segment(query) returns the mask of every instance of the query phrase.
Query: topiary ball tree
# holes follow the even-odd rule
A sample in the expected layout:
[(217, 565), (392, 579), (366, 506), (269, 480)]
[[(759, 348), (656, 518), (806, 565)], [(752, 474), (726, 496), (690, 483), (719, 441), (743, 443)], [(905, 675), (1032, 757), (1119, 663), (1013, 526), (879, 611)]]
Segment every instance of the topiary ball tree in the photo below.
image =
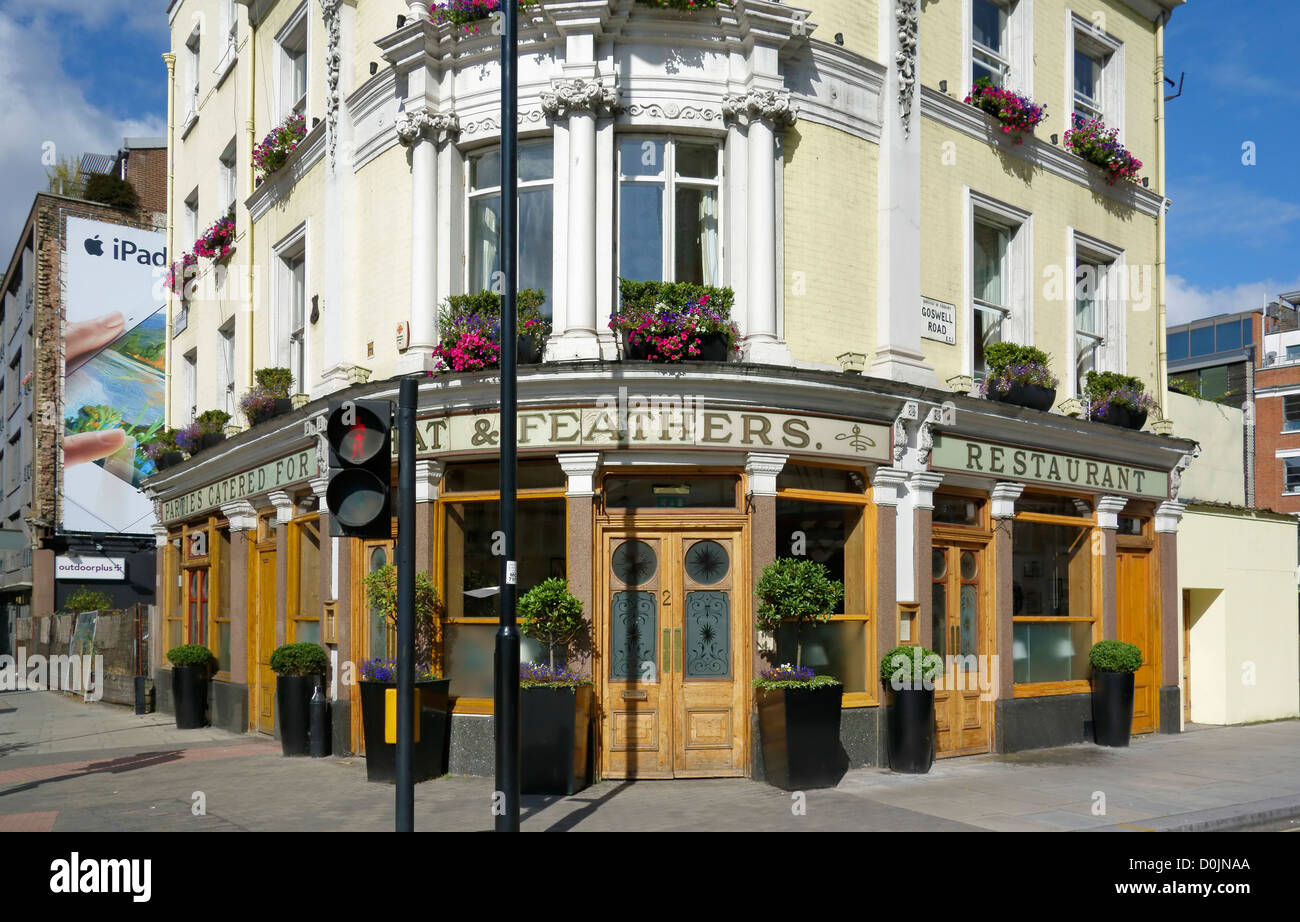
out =
[(1094, 645), (1089, 654), (1090, 665), (1096, 671), (1119, 673), (1135, 673), (1143, 664), (1143, 657), (1139, 648), (1133, 644), (1116, 640), (1103, 640)]
[(567, 580), (559, 578), (550, 578), (529, 589), (518, 601), (517, 610), (521, 631), (543, 643), (548, 647), (549, 666), (554, 671), (556, 647), (567, 648), (586, 626), (581, 602), (569, 592)]
[(819, 624), (829, 619), (844, 597), (844, 583), (831, 578), (825, 566), (813, 560), (790, 557), (777, 559), (764, 568), (756, 588), (759, 603), (755, 625), (761, 630), (773, 633), (784, 623), (794, 623), (796, 632), (796, 666), (801, 666), (802, 648), (801, 630), (808, 624)]
[(318, 644), (311, 642), (298, 642), (279, 646), (273, 651), (270, 660), (270, 667), (277, 675), (288, 676), (298, 676), (325, 675), (328, 667), (328, 657), (324, 649)]

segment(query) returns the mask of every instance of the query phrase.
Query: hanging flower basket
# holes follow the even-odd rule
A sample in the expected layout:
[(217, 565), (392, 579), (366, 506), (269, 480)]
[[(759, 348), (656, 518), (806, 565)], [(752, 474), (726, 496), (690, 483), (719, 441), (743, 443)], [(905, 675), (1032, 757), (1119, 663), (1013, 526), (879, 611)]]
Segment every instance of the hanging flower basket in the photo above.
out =
[(175, 295), (183, 299), (188, 297), (187, 290), (197, 274), (197, 265), (198, 257), (192, 252), (186, 251), (178, 261), (172, 263), (169, 269), (167, 282), (168, 290), (172, 291)]
[(195, 242), (195, 255), (219, 262), (227, 258), (232, 252), (236, 234), (236, 228), (233, 216), (227, 215), (210, 226)]

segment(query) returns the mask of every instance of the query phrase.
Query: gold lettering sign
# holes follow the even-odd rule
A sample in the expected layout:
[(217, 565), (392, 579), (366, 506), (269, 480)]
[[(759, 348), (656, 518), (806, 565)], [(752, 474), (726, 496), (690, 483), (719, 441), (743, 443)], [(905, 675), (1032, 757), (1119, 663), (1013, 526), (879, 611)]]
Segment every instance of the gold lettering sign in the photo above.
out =
[(227, 503), (308, 479), (317, 475), (317, 467), (314, 450), (305, 449), (237, 474), (162, 503), (162, 516), (164, 523), (190, 517)]
[(1125, 465), (1079, 458), (1044, 451), (1000, 445), (936, 434), (931, 458), (931, 467), (988, 475), (1010, 480), (1022, 480), (1094, 491), (1165, 499), (1168, 495), (1168, 473)]
[[(619, 406), (525, 411), (518, 413), (517, 434), (519, 448), (558, 450), (697, 447), (798, 453), (870, 461), (888, 461), (891, 442), (888, 426), (859, 421), (787, 414), (707, 409), (678, 400), (659, 403), (631, 400)], [(491, 451), (500, 447), (500, 417), (497, 412), (421, 419), (417, 421), (417, 454), (425, 456), (456, 452)]]

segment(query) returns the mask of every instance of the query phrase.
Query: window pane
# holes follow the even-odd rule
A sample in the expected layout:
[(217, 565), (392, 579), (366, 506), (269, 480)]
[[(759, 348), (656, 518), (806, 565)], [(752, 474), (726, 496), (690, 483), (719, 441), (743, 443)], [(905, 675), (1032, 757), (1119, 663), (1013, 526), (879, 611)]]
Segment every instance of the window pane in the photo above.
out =
[(865, 476), (860, 472), (834, 468), (818, 467), (808, 465), (786, 464), (777, 478), (777, 489), (796, 489), (846, 493), (860, 495), (865, 492)]
[(1015, 622), (1013, 626), (1013, 664), (1014, 682), (1018, 684), (1088, 679), (1088, 654), (1091, 648), (1092, 626), (1090, 622), (1049, 623), (1045, 622)]
[(295, 622), (295, 642), (305, 642), (320, 643), (320, 624), (319, 620), (301, 620)]
[(1190, 331), (1191, 356), (1196, 356), (1213, 354), (1215, 350), (1214, 337), (1214, 330), (1213, 326), (1208, 326), (1194, 329)]
[(1004, 230), (985, 224), (976, 224), (974, 231), (974, 247), (975, 297), (991, 304), (1006, 306), (1005, 289), (1002, 278), (1002, 268), (1006, 253), (1007, 235)]
[(1218, 324), (1216, 328), (1216, 350), (1220, 352), (1240, 349), (1242, 345), (1241, 338), (1241, 324), (1237, 321), (1226, 323)]
[(1243, 345), (1249, 345), (1253, 344), (1253, 325), (1251, 319), (1246, 319), (1242, 321), (1242, 329)]
[(1005, 14), (1001, 7), (990, 0), (974, 0), (972, 12), (972, 39), (996, 52), (1002, 52), (1002, 30)]
[(718, 206), (716, 190), (685, 187), (679, 187), (676, 192), (675, 211), (675, 281), (712, 285), (718, 282)]
[(986, 369), (984, 359), (984, 350), (988, 345), (1001, 341), (1001, 316), (988, 311), (976, 309), (974, 313), (974, 368), (977, 373), (983, 373)]
[(1287, 361), (1300, 360), (1300, 345), (1288, 345), (1286, 348), (1286, 357)]
[[(390, 627), (377, 607), (371, 606), (369, 610), (369, 617), (370, 625), (368, 658), (382, 658), (388, 656)], [(369, 571), (374, 572), (380, 569), (389, 562), (387, 552), (384, 547), (376, 547), (371, 550), (369, 565)]]
[(1090, 517), (1092, 513), (1091, 501), (1081, 497), (1067, 497), (1048, 494), (1026, 493), (1016, 501), (1015, 509), (1016, 513), (1027, 512), (1052, 515)]
[(502, 173), (500, 148), (473, 158), (471, 162), (471, 190), (476, 190), (500, 187)]
[(604, 482), (606, 508), (613, 509), (668, 508), (733, 508), (736, 504), (736, 490), (737, 478), (732, 476), (674, 478), (666, 477), (608, 477)]
[(1000, 85), (1002, 81), (1001, 69), (985, 62), (978, 54), (972, 59), (972, 76), (973, 82), (977, 82), (982, 78), (986, 78), (994, 85)]
[(1294, 458), (1284, 458), (1285, 472), (1285, 489), (1287, 493), (1300, 491), (1300, 459)]
[[(552, 144), (550, 140), (519, 144), (517, 162), (518, 176), (519, 182), (545, 181), (553, 179), (553, 159)], [(500, 180), (499, 150), (497, 156), (498, 168), (497, 186)]]
[(1091, 617), (1092, 563), (1090, 527), (1046, 524), (1016, 520), (1013, 529), (1013, 614), (1018, 616)]
[(218, 663), (217, 672), (229, 672), (231, 667), (230, 644), (231, 626), (229, 622), (218, 622), (216, 626), (217, 640), (215, 653)]
[[(497, 597), (499, 593), (499, 558), (492, 553), (493, 533), (500, 527), (497, 501), (445, 504), (445, 542), (444, 555), (446, 578), (444, 601), (448, 618), (497, 617)], [(518, 533), (527, 537), (518, 548), (518, 590), (520, 595), (549, 577), (566, 577), (566, 542), (565, 499), (520, 501), (517, 508)]]
[(622, 175), (627, 177), (642, 176), (647, 177), (662, 176), (664, 171), (664, 142), (660, 140), (635, 138), (626, 138), (620, 142), (620, 166)]
[(1085, 52), (1075, 51), (1075, 63), (1074, 82), (1075, 92), (1094, 102), (1097, 100), (1097, 85), (1100, 68), (1099, 63)]
[[(496, 492), (499, 488), (499, 468), (496, 462), (480, 462), (453, 465), (448, 467), (442, 481), (443, 492)], [(516, 473), (517, 489), (566, 488), (566, 477), (560, 465), (553, 460), (519, 463)]]
[(520, 244), (518, 273), (519, 289), (540, 289), (547, 294), (547, 302), (542, 313), (549, 317), (551, 313), (549, 296), (552, 289), (554, 228), (553, 223), (553, 189), (549, 187), (528, 189), (519, 194), (519, 238)]
[(1093, 265), (1082, 265), (1078, 267), (1076, 281), (1076, 329), (1083, 332), (1099, 334), (1097, 305), (1098, 295), (1103, 277), (1101, 268)]
[(619, 244), (620, 276), (634, 280), (663, 281), (663, 188), (661, 184), (623, 183), (621, 187)]
[(298, 554), (298, 610), (296, 614), (301, 617), (312, 618), (319, 618), (321, 614), (320, 591), (320, 547), (319, 520), (305, 522), (299, 529)]
[(1188, 357), (1188, 335), (1187, 330), (1175, 333), (1171, 333), (1167, 335), (1167, 357), (1169, 361), (1177, 361)]
[(710, 144), (678, 143), (676, 151), (676, 176), (699, 179), (714, 180), (718, 179), (718, 149), (716, 145)]
[(1284, 431), (1291, 431), (1300, 430), (1300, 397), (1292, 396), (1286, 396), (1284, 399)]
[(446, 624), (445, 629), (445, 675), (451, 679), (449, 694), (454, 697), (492, 698), (494, 694), (493, 679), (494, 654), (496, 626), (488, 624)]
[(798, 654), (796, 636), (802, 643), (801, 665), (813, 668), (819, 675), (831, 675), (843, 683), (845, 692), (867, 692), (867, 621), (829, 621), (817, 626), (805, 627), (798, 633), (791, 624), (784, 624), (776, 631), (776, 658), (779, 663), (794, 663)]
[(833, 613), (859, 614), (866, 611), (864, 561), (864, 531), (861, 506), (822, 502), (812, 502), (778, 497), (776, 507), (776, 556), (804, 556), (825, 566), (831, 578), (845, 583), (844, 599)]
[(1221, 365), (1202, 369), (1200, 373), (1200, 394), (1203, 399), (1216, 400), (1226, 395), (1229, 388), (1228, 381), (1228, 366)]
[(490, 195), (473, 199), (470, 203), (470, 218), (469, 287), (472, 292), (492, 288), (493, 275), (499, 268), (501, 212), (499, 195)]

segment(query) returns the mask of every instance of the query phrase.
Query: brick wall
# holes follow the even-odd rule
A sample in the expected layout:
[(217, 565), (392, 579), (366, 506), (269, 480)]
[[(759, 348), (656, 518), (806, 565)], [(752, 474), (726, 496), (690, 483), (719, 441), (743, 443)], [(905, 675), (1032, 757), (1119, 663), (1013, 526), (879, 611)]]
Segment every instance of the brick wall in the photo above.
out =
[(1300, 513), (1300, 496), (1283, 496), (1285, 485), (1284, 462), (1275, 456), (1278, 450), (1300, 450), (1300, 432), (1283, 433), (1285, 399), (1281, 396), (1260, 395), (1259, 390), (1278, 387), (1300, 387), (1300, 364), (1276, 368), (1257, 369), (1255, 382), (1256, 390), (1256, 506), (1281, 512)]
[(126, 178), (134, 187), (139, 197), (141, 211), (148, 213), (165, 213), (167, 208), (166, 183), (167, 152), (165, 148), (144, 148), (130, 150), (126, 160)]

